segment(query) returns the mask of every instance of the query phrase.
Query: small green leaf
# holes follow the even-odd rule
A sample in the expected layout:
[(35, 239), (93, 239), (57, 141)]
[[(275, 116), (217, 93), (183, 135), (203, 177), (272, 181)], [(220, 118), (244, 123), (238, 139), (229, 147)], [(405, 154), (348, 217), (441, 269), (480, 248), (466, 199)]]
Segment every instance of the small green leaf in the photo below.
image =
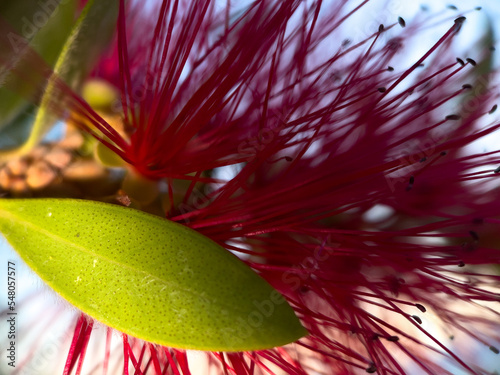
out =
[(184, 226), (143, 212), (109, 204), (79, 200), (41, 199), (16, 200), (1, 199), (0, 204), (0, 230), (26, 263), (51, 287), (72, 304), (97, 320), (129, 335), (155, 343), (179, 348), (218, 351), (241, 351), (265, 349), (290, 343), (307, 334), (285, 299), (265, 281), (236, 257), (206, 237)]

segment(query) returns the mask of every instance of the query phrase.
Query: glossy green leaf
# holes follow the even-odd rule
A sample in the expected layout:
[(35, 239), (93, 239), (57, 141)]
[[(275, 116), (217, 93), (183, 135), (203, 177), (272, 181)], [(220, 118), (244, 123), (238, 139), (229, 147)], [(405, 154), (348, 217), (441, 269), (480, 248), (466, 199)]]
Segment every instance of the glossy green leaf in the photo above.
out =
[(206, 237), (182, 225), (139, 211), (115, 205), (79, 200), (41, 199), (18, 200), (1, 199), (0, 204), (0, 231), (28, 265), (51, 287), (72, 304), (97, 320), (125, 333), (151, 342), (180, 348), (219, 351), (257, 350), (283, 345), (294, 341), (307, 334), (285, 299), (264, 280), (236, 257)]

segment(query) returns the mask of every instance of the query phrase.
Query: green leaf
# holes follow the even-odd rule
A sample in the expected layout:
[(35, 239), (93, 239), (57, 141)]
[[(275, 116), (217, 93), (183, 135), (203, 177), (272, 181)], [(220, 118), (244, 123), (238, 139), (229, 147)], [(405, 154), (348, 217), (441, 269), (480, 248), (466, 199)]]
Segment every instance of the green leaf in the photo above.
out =
[[(24, 38), (30, 41), (30, 46), (41, 55), (50, 66), (54, 65), (69, 34), (73, 25), (76, 8), (76, 0), (68, 0), (61, 3), (35, 0), (18, 0), (0, 2), (0, 16), (4, 19)], [(29, 103), (20, 95), (5, 88), (0, 88), (0, 129), (4, 128), (13, 121), (25, 110), (29, 107)], [(20, 78), (11, 77), (20, 92), (24, 91), (18, 87), (24, 84)], [(19, 56), (21, 63), (24, 57)], [(38, 89), (34, 86), (31, 90)]]
[[(114, 31), (118, 14), (119, 0), (97, 1), (89, 0), (86, 5), (76, 23), (58, 58), (54, 71), (55, 76), (63, 80), (74, 89), (78, 88), (99, 56), (103, 49), (107, 46)], [(29, 138), (23, 146), (24, 150), (29, 150), (36, 145), (47, 131), (59, 119), (47, 109), (58, 101), (58, 97), (65, 94), (55, 90), (53, 83), (50, 79), (45, 91)]]
[(1, 199), (0, 204), (0, 230), (26, 263), (51, 287), (72, 304), (95, 319), (129, 335), (155, 343), (179, 348), (218, 351), (241, 351), (265, 349), (290, 343), (307, 334), (285, 299), (264, 280), (231, 253), (201, 234), (179, 224), (139, 211), (119, 206), (82, 200), (46, 199)]

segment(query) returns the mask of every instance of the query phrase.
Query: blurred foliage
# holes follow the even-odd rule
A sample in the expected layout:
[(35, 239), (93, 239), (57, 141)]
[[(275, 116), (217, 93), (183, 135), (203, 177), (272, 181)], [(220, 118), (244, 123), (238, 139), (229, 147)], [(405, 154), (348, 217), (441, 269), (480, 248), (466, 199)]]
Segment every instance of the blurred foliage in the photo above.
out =
[[(103, 50), (109, 43), (114, 32), (118, 13), (118, 0), (104, 2), (89, 0), (75, 23), (77, 0), (68, 0), (53, 9), (49, 17), (49, 7), (44, 8), (41, 2), (33, 0), (23, 0), (17, 3), (9, 2), (0, 6), (0, 14), (15, 27), (18, 32), (29, 39), (28, 31), (31, 19), (34, 30), (40, 26), (30, 43), (31, 47), (39, 53), (54, 69), (54, 73), (73, 89), (78, 90)], [(9, 126), (15, 130), (9, 129), (9, 139), (23, 140), (15, 146), (21, 147), (13, 152), (17, 154), (22, 154), (28, 151), (39, 142), (46, 132), (57, 122), (58, 118), (47, 109), (50, 103), (57, 103), (65, 93), (54, 90), (53, 81), (49, 79), (41, 100), (40, 107), (36, 113), (35, 121), (18, 121), (23, 112), (29, 111), (29, 103), (18, 95), (2, 88), (3, 99), (0, 95), (0, 131)], [(42, 27), (42, 14), (46, 14), (47, 24)], [(4, 159), (12, 156), (12, 152), (1, 155)], [(26, 131), (26, 125), (30, 130)]]
[[(79, 90), (82, 83), (103, 51), (108, 45), (114, 32), (118, 13), (119, 0), (110, 0), (105, 2), (92, 0), (87, 2), (59, 56), (54, 71), (58, 78), (62, 78), (71, 88)], [(51, 104), (63, 99), (64, 92), (54, 91), (52, 82), (49, 82), (44, 94), (40, 108), (37, 114), (33, 128), (24, 148), (29, 149), (39, 142), (48, 129), (57, 122), (58, 117), (50, 112), (47, 107)]]
[[(31, 46), (50, 66), (54, 66), (66, 40), (74, 24), (77, 1), (71, 0), (66, 1), (54, 8), (51, 2), (41, 2), (37, 0), (11, 0), (0, 2), (0, 16), (6, 21), (24, 38), (29, 41)], [(17, 122), (17, 117), (27, 110), (30, 104), (18, 94), (0, 86), (0, 131), (13, 123), (21, 135), (26, 133), (26, 128), (21, 124), (30, 123), (25, 121)], [(22, 85), (21, 79), (16, 77), (9, 77), (17, 84)]]

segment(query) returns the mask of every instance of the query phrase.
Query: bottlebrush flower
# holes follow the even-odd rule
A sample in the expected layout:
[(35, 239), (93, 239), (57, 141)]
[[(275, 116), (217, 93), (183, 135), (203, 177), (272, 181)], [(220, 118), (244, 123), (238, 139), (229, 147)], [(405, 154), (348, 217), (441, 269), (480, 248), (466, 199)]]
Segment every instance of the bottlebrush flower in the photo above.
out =
[[(498, 200), (497, 169), (500, 150), (476, 153), (466, 146), (496, 131), (500, 125), (491, 108), (499, 95), (491, 73), (480, 75), (474, 59), (454, 57), (451, 45), (466, 18), (449, 20), (449, 29), (407, 68), (401, 59), (432, 18), (406, 24), (402, 19), (351, 41), (345, 23), (367, 3), (289, 0), (283, 1), (257, 0), (240, 9), (210, 1), (162, 1), (150, 8), (134, 3), (120, 6), (115, 68), (107, 60), (95, 74), (120, 84), (124, 127), (120, 134), (59, 81), (57, 86), (67, 93), (64, 110), (55, 102), (52, 109), (61, 114), (69, 107), (71, 118), (127, 162), (136, 173), (159, 184), (167, 204), (165, 215), (198, 231), (239, 255), (286, 297), (311, 335), (285, 347), (246, 353), (204, 353), (207, 373), (260, 374), (453, 373), (446, 360), (467, 373), (487, 374), (479, 361), (455, 350), (430, 327), (429, 312), (439, 318), (439, 326), (467, 347), (477, 344), (496, 353), (500, 335), (498, 304)], [(192, 352), (162, 347), (122, 335), (123, 373), (150, 374), (193, 374)], [(108, 328), (103, 363), (94, 363), (87, 350), (94, 323), (82, 314), (76, 324), (63, 373), (80, 372), (84, 361), (105, 372), (112, 357), (112, 331)], [(274, 307), (270, 301), (262, 301), (255, 310), (264, 316)], [(389, 214), (370, 219), (370, 212), (385, 206)]]

